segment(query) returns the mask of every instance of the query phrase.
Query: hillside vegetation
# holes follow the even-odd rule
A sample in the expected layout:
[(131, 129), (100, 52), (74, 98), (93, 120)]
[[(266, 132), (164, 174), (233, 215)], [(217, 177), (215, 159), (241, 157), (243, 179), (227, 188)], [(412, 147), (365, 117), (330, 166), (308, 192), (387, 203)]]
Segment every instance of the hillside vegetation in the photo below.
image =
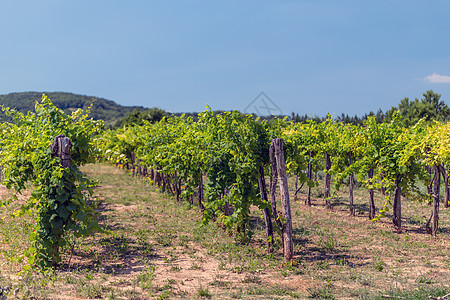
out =
[[(68, 114), (79, 108), (85, 110), (93, 103), (93, 105), (90, 116), (95, 120), (101, 119), (105, 121), (105, 124), (114, 126), (120, 122), (120, 120), (126, 116), (134, 110), (144, 110), (144, 108), (140, 106), (123, 106), (118, 104), (113, 101), (95, 97), (63, 92), (44, 92), (52, 101), (56, 107), (63, 109)], [(0, 105), (13, 108), (23, 113), (27, 113), (29, 111), (34, 111), (35, 102), (40, 100), (42, 96), (42, 92), (24, 92), (20, 93), (12, 93), (4, 95), (0, 95)], [(0, 122), (8, 121), (9, 120), (4, 113), (0, 111)]]

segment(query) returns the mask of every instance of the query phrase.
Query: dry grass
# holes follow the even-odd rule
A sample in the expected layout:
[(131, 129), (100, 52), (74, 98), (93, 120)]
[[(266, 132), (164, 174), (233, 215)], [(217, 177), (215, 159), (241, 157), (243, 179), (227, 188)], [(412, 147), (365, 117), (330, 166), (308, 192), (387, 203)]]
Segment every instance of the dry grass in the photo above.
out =
[[(200, 227), (199, 222), (201, 215), (197, 207), (184, 203), (177, 203), (174, 199), (159, 193), (152, 187), (110, 165), (96, 164), (83, 169), (91, 177), (100, 180), (100, 186), (96, 188), (96, 196), (102, 216), (100, 220), (109, 233), (99, 233), (87, 239), (74, 239), (73, 250), (67, 249), (63, 263), (57, 271), (40, 274), (28, 272), (17, 275), (22, 265), (14, 260), (27, 245), (27, 231), (32, 224), (30, 219), (12, 220), (5, 218), (14, 207), (3, 209), (0, 213), (3, 223), (0, 230), (1, 245), (0, 266), (0, 287), (8, 287), (8, 296), (12, 299), (149, 299), (182, 298), (244, 299), (335, 298), (341, 299), (364, 298), (370, 299), (386, 295), (408, 299), (421, 296), (440, 295), (449, 291), (450, 265), (450, 210), (441, 210), (441, 231), (437, 238), (426, 235), (423, 225), (432, 208), (423, 203), (404, 202), (403, 209), (404, 232), (400, 234), (395, 233), (387, 216), (375, 224), (367, 219), (367, 192), (360, 189), (354, 197), (358, 215), (353, 217), (348, 216), (346, 188), (339, 193), (340, 198), (333, 200), (333, 211), (325, 210), (322, 199), (317, 199), (322, 189), (316, 188), (312, 208), (303, 204), (304, 194), (300, 194), (298, 201), (291, 198), (295, 246), (295, 260), (289, 264), (283, 264), (279, 241), (275, 254), (267, 255), (265, 251), (264, 225), (259, 211), (254, 209), (251, 225), (254, 234), (250, 242), (238, 237), (230, 236), (214, 223)], [(383, 198), (378, 195), (377, 208), (381, 206)]]

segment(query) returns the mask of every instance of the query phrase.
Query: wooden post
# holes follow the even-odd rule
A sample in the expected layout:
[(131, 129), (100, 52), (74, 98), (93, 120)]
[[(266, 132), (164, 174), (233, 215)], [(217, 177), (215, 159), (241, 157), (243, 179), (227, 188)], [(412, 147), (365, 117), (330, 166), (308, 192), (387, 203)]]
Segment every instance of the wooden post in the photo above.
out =
[(180, 202), (181, 200), (180, 196), (181, 194), (181, 179), (178, 178), (178, 174), (179, 173), (175, 172), (174, 179), (174, 187), (176, 195), (177, 202)]
[(325, 175), (325, 180), (324, 195), (326, 206), (326, 208), (331, 210), (331, 174), (330, 176), (329, 171), (331, 168), (331, 159), (329, 154), (327, 153), (325, 153), (326, 170)]
[(432, 172), (432, 168), (427, 166), (424, 167), (424, 168), (429, 175), (429, 180), (427, 186), (427, 190), (429, 195), (432, 195), (433, 191), (433, 183)]
[[(271, 200), (272, 214), (274, 218), (276, 223), (280, 230), (282, 239), (284, 238), (283, 227), (277, 211), (276, 202), (276, 190), (278, 179), (277, 163), (276, 160), (274, 143), (272, 142), (269, 150), (269, 154), (271, 165), (271, 177), (270, 188)], [(284, 243), (283, 241), (283, 245), (284, 247)]]
[[(266, 228), (267, 246), (267, 250), (268, 254), (273, 252), (273, 229), (271, 217), (269, 209), (267, 207), (263, 209)], [(259, 175), (258, 180), (260, 191), (261, 198), (262, 202), (268, 202), (268, 201), (265, 178), (264, 173), (264, 168), (261, 166), (259, 166)]]
[(52, 153), (52, 157), (57, 156), (61, 159), (61, 165), (65, 168), (71, 167), (70, 166), (70, 149), (71, 143), (69, 138), (64, 136), (63, 134), (62, 134), (55, 137), (53, 142), (51, 146)]
[(433, 220), (432, 235), (436, 236), (438, 227), (439, 215), (439, 204), (440, 184), (440, 173), (439, 166), (437, 165), (433, 167), (434, 175), (434, 180), (433, 178), (434, 183), (433, 190)]
[(159, 188), (161, 187), (161, 173), (157, 170), (159, 169), (155, 169), (154, 172), (154, 176), (155, 180), (154, 181)]
[(401, 189), (400, 185), (401, 179), (401, 175), (398, 175), (395, 181), (394, 199), (393, 208), (393, 222), (395, 227), (398, 232), (401, 232)]
[(447, 208), (449, 207), (450, 194), (449, 185), (449, 178), (447, 170), (445, 169), (445, 165), (442, 163), (440, 167), (442, 176), (443, 176), (445, 188), (444, 189), (444, 207)]
[[(231, 216), (231, 215), (234, 211), (234, 209), (230, 204), (229, 202), (225, 202), (223, 208), (223, 209), (225, 216)], [(228, 195), (229, 193), (228, 187), (227, 189), (225, 186), (222, 197), (224, 197)]]
[[(55, 137), (51, 146), (52, 158), (58, 156), (61, 161), (61, 166), (64, 168), (70, 168), (70, 152), (71, 142), (69, 138), (62, 134)], [(52, 264), (55, 269), (57, 265), (57, 260), (60, 256), (59, 251), (59, 243), (54, 243), (52, 251), (52, 260), (53, 258)], [(56, 238), (58, 241), (61, 237), (60, 233)]]
[(136, 169), (137, 169), (137, 173), (140, 180), (142, 177), (142, 172), (141, 163), (141, 159), (138, 159)]
[(167, 174), (166, 176), (167, 178), (167, 187), (170, 194), (175, 194), (176, 192), (176, 174), (172, 174), (172, 175)]
[[(354, 189), (354, 176), (352, 172), (349, 176), (349, 191), (350, 209), (350, 214), (351, 216), (355, 216), (354, 199), (353, 191)], [(353, 163), (353, 159), (352, 152), (349, 152), (348, 157), (349, 155), (349, 166), (351, 167)]]
[(145, 177), (148, 175), (148, 168), (147, 167), (143, 167), (142, 170), (142, 176)]
[(289, 194), (287, 179), (287, 175), (286, 171), (284, 154), (283, 141), (280, 137), (271, 141), (274, 145), (275, 154), (277, 165), (277, 171), (279, 175), (280, 183), (280, 188), (282, 208), (283, 217), (284, 239), (284, 256), (285, 262), (290, 261), (293, 257), (293, 250), (292, 227), (291, 209), (290, 205)]
[[(312, 180), (313, 176), (312, 171), (312, 164), (311, 162), (313, 154), (312, 151), (308, 151), (309, 161), (308, 160), (308, 165), (307, 176), (309, 181)], [(309, 184), (308, 183), (308, 188), (307, 197), (305, 201), (305, 204), (309, 206), (311, 206), (311, 188)]]
[(205, 208), (203, 204), (204, 196), (203, 176), (203, 175), (201, 172), (199, 176), (198, 193), (198, 203), (200, 208), (203, 213), (205, 209)]
[(369, 219), (371, 220), (375, 218), (375, 207), (374, 198), (373, 179), (374, 170), (375, 169), (371, 168), (368, 173), (369, 185)]
[[(132, 173), (132, 177), (134, 177), (136, 173), (135, 166), (135, 153), (133, 149), (129, 154), (129, 156), (128, 156), (131, 162)], [(127, 163), (127, 170), (131, 169), (130, 168), (128, 162)]]
[(298, 189), (298, 176), (297, 171), (294, 172), (295, 176), (295, 179), (294, 188), (296, 192), (295, 193), (294, 199), (297, 200), (297, 194), (299, 190)]

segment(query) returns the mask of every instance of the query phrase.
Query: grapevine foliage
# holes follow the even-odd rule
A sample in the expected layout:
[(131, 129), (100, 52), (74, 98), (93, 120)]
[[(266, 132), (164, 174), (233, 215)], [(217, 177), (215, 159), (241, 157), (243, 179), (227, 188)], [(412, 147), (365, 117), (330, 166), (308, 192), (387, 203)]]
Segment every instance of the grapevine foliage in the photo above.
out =
[[(322, 124), (311, 120), (304, 123), (276, 119), (267, 124), (235, 111), (215, 114), (210, 109), (200, 113), (196, 123), (191, 118), (177, 117), (165, 117), (155, 124), (147, 123), (141, 126), (127, 127), (105, 133), (99, 143), (105, 158), (115, 162), (129, 162), (130, 153), (135, 153), (140, 161), (140, 165), (164, 174), (174, 185), (184, 183), (181, 198), (192, 200), (197, 188), (203, 190), (203, 177), (207, 178), (204, 202), (201, 206), (203, 213), (203, 223), (212, 219), (222, 221), (228, 228), (245, 226), (252, 205), (262, 209), (269, 208), (267, 201), (262, 200), (258, 186), (259, 170), (269, 170), (268, 148), (272, 139), (282, 138), (285, 144), (285, 155), (287, 171), (298, 176), (300, 183), (308, 186), (308, 199), (310, 190), (318, 185), (316, 178), (311, 174), (324, 169), (326, 186), (324, 196), (328, 208), (332, 208), (331, 201), (346, 180), (353, 185), (355, 176), (360, 184), (368, 189), (370, 194), (370, 208), (369, 217), (377, 219), (390, 207), (394, 195), (394, 206), (400, 203), (399, 194), (420, 199), (431, 199), (431, 194), (424, 194), (418, 187), (418, 183), (431, 182), (430, 174), (425, 171), (424, 166), (444, 168), (450, 165), (450, 152), (447, 146), (450, 137), (448, 124), (425, 124), (424, 120), (411, 127), (405, 127), (400, 115), (394, 112), (389, 122), (378, 123), (374, 117), (369, 117), (361, 127), (335, 121), (330, 115)], [(381, 190), (386, 200), (378, 217), (375, 217), (374, 190)]]
[[(83, 176), (79, 168), (82, 165), (92, 161), (94, 150), (91, 140), (93, 135), (99, 131), (101, 123), (87, 119), (87, 114), (80, 109), (68, 116), (61, 110), (55, 107), (44, 94), (40, 103), (36, 103), (35, 108), (36, 113), (29, 112), (25, 115), (9, 108), (3, 108), (3, 111), (13, 118), (13, 123), (2, 123), (1, 138), (0, 164), (4, 167), (5, 178), (3, 183), (7, 188), (15, 190), (15, 196), (1, 204), (7, 205), (13, 201), (31, 184), (31, 195), (13, 216), (18, 217), (28, 213), (35, 217), (34, 229), (30, 236), (32, 245), (23, 253), (28, 259), (29, 266), (35, 266), (42, 269), (55, 265), (61, 261), (60, 249), (68, 244), (68, 233), (72, 233), (76, 236), (85, 235), (99, 229), (96, 217), (95, 208), (88, 200), (93, 191), (94, 182)], [(57, 156), (52, 156), (51, 145), (55, 137), (63, 134), (71, 140), (70, 157), (70, 167), (64, 169), (61, 165), (61, 159)]]

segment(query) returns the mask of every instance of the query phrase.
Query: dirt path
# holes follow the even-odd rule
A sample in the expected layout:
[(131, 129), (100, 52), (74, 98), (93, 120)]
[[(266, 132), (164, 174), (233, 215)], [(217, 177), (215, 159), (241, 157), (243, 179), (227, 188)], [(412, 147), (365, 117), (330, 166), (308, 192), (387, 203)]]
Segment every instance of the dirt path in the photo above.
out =
[[(200, 227), (201, 213), (197, 207), (184, 202), (177, 203), (175, 199), (160, 193), (153, 187), (137, 178), (133, 178), (123, 170), (107, 164), (97, 164), (84, 167), (85, 174), (99, 180), (94, 199), (100, 213), (100, 221), (106, 231), (87, 238), (73, 239), (73, 245), (64, 254), (63, 263), (57, 271), (43, 274), (32, 272), (18, 273), (24, 265), (16, 259), (27, 246), (28, 235), (33, 223), (31, 217), (11, 220), (6, 216), (17, 208), (17, 203), (1, 212), (0, 236), (4, 242), (0, 246), (0, 287), (8, 287), (8, 299), (145, 299), (192, 298), (233, 299), (286, 299), (299, 298), (340, 299), (373, 298), (380, 295), (408, 299), (423, 299), (429, 296), (441, 296), (449, 292), (450, 258), (449, 210), (442, 210), (442, 231), (436, 239), (423, 233), (421, 224), (414, 217), (427, 212), (428, 208), (415, 203), (405, 203), (405, 231), (401, 234), (394, 233), (388, 218), (376, 223), (370, 222), (362, 213), (355, 217), (349, 217), (345, 206), (336, 206), (331, 212), (324, 209), (321, 200), (315, 199), (312, 207), (304, 206), (301, 198), (292, 202), (295, 260), (288, 264), (283, 264), (280, 246), (274, 254), (268, 255), (265, 251), (264, 225), (259, 211), (254, 208), (250, 225), (254, 234), (250, 240), (230, 234), (215, 222)], [(354, 200), (362, 208), (366, 200), (363, 193)], [(7, 191), (0, 186), (0, 196), (4, 197)]]

